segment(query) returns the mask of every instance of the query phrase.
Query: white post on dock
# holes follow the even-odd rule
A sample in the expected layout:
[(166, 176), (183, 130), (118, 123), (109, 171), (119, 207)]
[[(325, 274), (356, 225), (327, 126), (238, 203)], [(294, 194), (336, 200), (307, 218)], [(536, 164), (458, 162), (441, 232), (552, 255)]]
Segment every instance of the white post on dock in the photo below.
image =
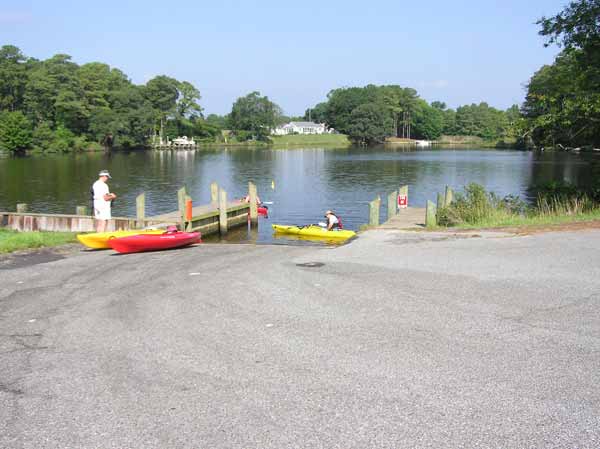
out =
[(26, 213), (28, 209), (28, 204), (24, 203), (18, 203), (16, 207), (16, 212), (19, 213)]
[(227, 207), (227, 193), (224, 189), (219, 189), (219, 228), (221, 235), (227, 234), (228, 230)]

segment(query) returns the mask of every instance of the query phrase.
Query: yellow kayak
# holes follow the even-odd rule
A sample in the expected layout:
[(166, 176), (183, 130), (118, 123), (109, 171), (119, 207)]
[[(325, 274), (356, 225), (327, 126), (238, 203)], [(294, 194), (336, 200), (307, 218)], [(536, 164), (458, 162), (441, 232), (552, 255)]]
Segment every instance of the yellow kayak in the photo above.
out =
[(98, 233), (78, 234), (77, 239), (84, 245), (93, 249), (106, 249), (110, 248), (108, 241), (109, 239), (114, 238), (126, 237), (141, 234), (163, 234), (165, 230), (133, 230), (129, 231), (117, 231)]
[(354, 231), (346, 230), (337, 230), (327, 231), (326, 229), (316, 225), (304, 226), (304, 227), (281, 225), (274, 225), (271, 226), (277, 233), (281, 233), (322, 238), (325, 239), (348, 239), (357, 235)]

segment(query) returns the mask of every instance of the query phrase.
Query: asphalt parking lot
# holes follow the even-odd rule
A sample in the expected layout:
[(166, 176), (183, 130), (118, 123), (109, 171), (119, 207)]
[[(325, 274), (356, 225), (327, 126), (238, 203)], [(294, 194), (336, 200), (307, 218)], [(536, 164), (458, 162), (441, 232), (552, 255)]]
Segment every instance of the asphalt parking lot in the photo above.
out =
[(209, 244), (175, 251), (127, 255), (79, 250), (67, 256), (0, 264), (0, 448), (328, 448), (481, 447), (600, 448), (600, 230), (516, 236), (489, 233), (476, 236), (378, 231), (369, 231), (349, 245), (338, 248)]

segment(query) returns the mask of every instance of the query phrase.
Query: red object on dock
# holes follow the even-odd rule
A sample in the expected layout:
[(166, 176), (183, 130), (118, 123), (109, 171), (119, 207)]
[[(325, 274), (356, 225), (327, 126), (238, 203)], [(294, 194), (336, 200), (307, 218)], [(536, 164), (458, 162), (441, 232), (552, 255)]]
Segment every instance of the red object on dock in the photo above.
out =
[(263, 215), (268, 215), (268, 207), (264, 206), (258, 206), (257, 209), (258, 214)]
[(399, 195), (398, 198), (398, 207), (401, 208), (406, 208), (407, 206), (407, 195)]
[(141, 234), (127, 237), (109, 239), (108, 244), (115, 250), (120, 253), (129, 253), (153, 251), (177, 248), (182, 247), (201, 242), (201, 236), (200, 232), (176, 232), (170, 233), (168, 232), (163, 234), (145, 235)]

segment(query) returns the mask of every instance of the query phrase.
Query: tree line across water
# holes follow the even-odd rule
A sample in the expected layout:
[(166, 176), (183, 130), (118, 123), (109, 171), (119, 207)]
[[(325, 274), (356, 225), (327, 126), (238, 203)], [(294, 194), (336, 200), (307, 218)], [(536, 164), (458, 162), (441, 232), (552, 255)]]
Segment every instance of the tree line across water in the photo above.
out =
[(368, 86), (361, 88), (336, 89), (329, 93), (327, 101), (314, 107), (311, 115), (345, 133), (355, 140), (366, 143), (380, 141), (389, 136), (437, 139), (443, 134), (452, 135), (477, 136), (489, 141), (505, 140), (518, 146), (600, 148), (600, 0), (575, 0), (555, 16), (542, 18), (537, 22), (541, 29), (539, 33), (547, 39), (546, 45), (557, 44), (563, 48), (552, 64), (544, 66), (533, 75), (528, 83), (525, 102), (520, 106), (514, 105), (504, 112), (483, 104), (459, 107), (455, 110), (447, 109), (442, 102), (429, 103), (419, 98), (415, 90), (398, 86)]
[(430, 104), (419, 97), (415, 89), (392, 85), (379, 86), (367, 85), (368, 86), (336, 89), (330, 92), (326, 102), (320, 103), (305, 113), (314, 119), (324, 122), (338, 131), (348, 135), (355, 142), (365, 144), (382, 142), (389, 137), (436, 140), (443, 135), (475, 136), (488, 141), (509, 140), (514, 142), (516, 138), (516, 126), (520, 115), (518, 106), (513, 106), (505, 111), (494, 108), (485, 103), (460, 106), (456, 110), (447, 108), (445, 103), (435, 101)]
[(0, 147), (12, 151), (34, 148), (42, 150), (63, 152), (108, 147), (116, 144), (122, 147), (133, 147), (146, 145), (155, 128), (169, 126), (192, 130), (196, 134), (209, 133), (198, 120), (201, 116), (202, 110), (198, 103), (200, 92), (189, 82), (176, 80), (166, 76), (157, 76), (143, 85), (134, 85), (123, 72), (106, 64), (96, 62), (80, 65), (74, 63), (69, 55), (59, 54), (42, 61), (24, 56), (17, 47), (7, 45), (0, 48)]
[(143, 85), (134, 85), (123, 72), (106, 64), (96, 62), (78, 65), (68, 55), (60, 54), (42, 61), (27, 57), (16, 47), (7, 45), (0, 48), (0, 147), (13, 151), (33, 148), (45, 151), (65, 151), (92, 149), (112, 146), (135, 147), (148, 145), (155, 135), (173, 137), (187, 135), (206, 142), (260, 140), (267, 141), (273, 128), (289, 120), (309, 120), (323, 122), (357, 142), (374, 143), (391, 136), (436, 139), (443, 134), (477, 136), (491, 141), (513, 136), (512, 127), (519, 115), (517, 106), (502, 112), (483, 103), (464, 106), (451, 110), (439, 101), (429, 104), (418, 96), (416, 90), (397, 86), (368, 86), (331, 90), (327, 101), (307, 110), (304, 117), (286, 117), (279, 106), (256, 91), (236, 100), (230, 113), (224, 116), (212, 114), (205, 117), (200, 103), (200, 91), (190, 83), (165, 76), (157, 76)]
[(224, 116), (212, 114), (205, 117), (200, 103), (200, 91), (190, 83), (165, 76), (157, 76), (143, 85), (136, 85), (120, 70), (98, 62), (77, 65), (68, 55), (60, 54), (42, 61), (27, 57), (16, 47), (7, 45), (0, 48), (0, 148), (11, 151), (30, 149), (64, 152), (114, 146), (135, 147), (148, 145), (155, 136), (193, 136), (199, 141), (216, 142), (228, 139), (236, 141), (268, 140), (272, 129), (289, 120), (312, 120), (322, 122), (358, 142), (371, 143), (393, 136), (436, 139), (443, 134), (469, 135), (494, 140), (514, 135), (511, 128), (520, 115), (516, 106), (506, 111), (497, 110), (484, 103), (465, 106), (453, 110), (438, 101), (430, 104), (418, 97), (416, 90), (397, 86), (368, 86), (331, 90), (327, 101), (307, 110), (304, 117), (286, 117), (279, 106), (256, 91), (236, 100), (230, 113)]
[(198, 89), (190, 83), (161, 75), (142, 85), (133, 84), (122, 71), (99, 62), (78, 65), (67, 55), (59, 54), (42, 61), (25, 56), (16, 46), (6, 45), (0, 48), (0, 149), (16, 152), (31, 149), (62, 152), (106, 148), (147, 146), (158, 137), (194, 136), (198, 140), (212, 143), (226, 141), (269, 140), (270, 130), (291, 119), (323, 122), (358, 143), (367, 144), (381, 142), (390, 137), (436, 140), (443, 135), (475, 136), (488, 141), (505, 141), (515, 144), (553, 147), (600, 146), (600, 0), (577, 0), (553, 17), (540, 19), (541, 34), (547, 38), (547, 45), (556, 43), (564, 47), (553, 64), (543, 67), (530, 79), (524, 104), (501, 111), (484, 103), (461, 106), (454, 110), (437, 101), (430, 103), (419, 97), (415, 89), (395, 85), (354, 87), (335, 89), (328, 94), (327, 100), (307, 110), (304, 117), (285, 117), (280, 107), (257, 91), (236, 100), (229, 114), (204, 116)]

